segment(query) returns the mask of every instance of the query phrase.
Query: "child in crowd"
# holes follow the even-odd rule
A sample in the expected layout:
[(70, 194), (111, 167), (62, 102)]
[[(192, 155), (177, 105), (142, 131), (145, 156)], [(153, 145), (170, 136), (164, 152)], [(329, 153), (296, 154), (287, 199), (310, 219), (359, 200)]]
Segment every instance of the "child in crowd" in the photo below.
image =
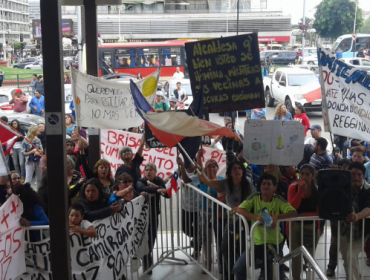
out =
[(89, 221), (85, 220), (83, 220), (84, 214), (84, 208), (79, 204), (74, 204), (70, 207), (69, 212), (69, 226), (71, 234), (74, 233), (79, 233), (88, 237), (96, 238), (98, 236), (96, 231), (94, 227)]
[(329, 156), (331, 157), (333, 161), (333, 165), (338, 165), (339, 162), (342, 158), (340, 154), (340, 149), (337, 147), (335, 147), (332, 154)]

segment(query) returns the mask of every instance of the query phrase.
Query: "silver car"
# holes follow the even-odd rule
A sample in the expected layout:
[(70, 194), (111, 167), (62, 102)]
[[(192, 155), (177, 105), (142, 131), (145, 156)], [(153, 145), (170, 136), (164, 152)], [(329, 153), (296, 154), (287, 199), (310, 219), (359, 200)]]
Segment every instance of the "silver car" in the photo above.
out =
[(367, 71), (368, 74), (370, 74), (370, 60), (366, 58), (356, 57), (352, 58), (343, 58), (339, 60), (344, 62), (346, 62), (345, 63), (355, 67), (361, 70)]

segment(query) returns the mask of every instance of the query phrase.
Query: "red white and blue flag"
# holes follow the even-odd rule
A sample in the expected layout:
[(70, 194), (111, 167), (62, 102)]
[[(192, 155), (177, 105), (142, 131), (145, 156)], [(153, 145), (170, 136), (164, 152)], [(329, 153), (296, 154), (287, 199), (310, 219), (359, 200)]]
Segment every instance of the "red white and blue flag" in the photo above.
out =
[(14, 137), (6, 141), (1, 143), (3, 152), (4, 152), (5, 157), (10, 151), (16, 142), (18, 138), (19, 137), (15, 136)]
[(215, 135), (235, 138), (236, 134), (231, 132), (228, 128), (219, 125), (205, 120), (200, 119), (197, 117), (188, 115), (185, 111), (175, 111), (155, 112), (153, 108), (149, 104), (136, 85), (131, 79), (130, 84), (131, 93), (138, 113), (149, 127), (160, 142), (161, 141), (166, 147), (173, 147), (186, 137), (207, 136)]
[(176, 194), (178, 189), (181, 185), (181, 178), (180, 178), (178, 173), (176, 172), (174, 172), (173, 175), (169, 181), (167, 182), (166, 187), (168, 196), (171, 197), (172, 193), (172, 189)]

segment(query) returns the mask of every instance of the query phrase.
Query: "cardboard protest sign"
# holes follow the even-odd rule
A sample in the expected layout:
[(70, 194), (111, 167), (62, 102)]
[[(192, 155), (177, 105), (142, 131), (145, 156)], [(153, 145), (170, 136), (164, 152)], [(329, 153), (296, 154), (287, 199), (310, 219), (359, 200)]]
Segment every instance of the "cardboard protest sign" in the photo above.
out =
[[(142, 135), (125, 131), (117, 130), (101, 130), (101, 157), (109, 161), (111, 165), (112, 174), (114, 175), (119, 166), (123, 164), (119, 154), (120, 149), (124, 146), (132, 147), (133, 153), (136, 153), (141, 141)], [(141, 174), (144, 175), (144, 167), (146, 163), (151, 162), (156, 164), (157, 168), (157, 177), (165, 178), (172, 174), (177, 168), (176, 158), (177, 148), (162, 148), (144, 148), (143, 154), (144, 160), (141, 167)], [(208, 147), (204, 147), (205, 154), (204, 155), (203, 162), (204, 162), (211, 158), (216, 160), (219, 165), (219, 170), (218, 174), (221, 176), (225, 176), (226, 166), (226, 153), (223, 151), (219, 151)]]
[[(122, 277), (126, 272), (127, 265), (133, 256), (140, 258), (148, 253), (148, 240), (149, 206), (144, 197), (141, 196), (125, 204), (121, 212), (99, 221), (95, 221), (93, 224), (98, 234), (98, 238), (89, 238), (79, 234), (70, 234), (72, 279), (96, 280), (101, 279), (126, 279)], [(16, 280), (35, 279), (52, 279), (52, 275), (50, 263), (50, 237), (38, 242), (30, 242), (24, 241), (21, 237), (22, 243), (26, 249), (27, 275), (20, 275)], [(24, 253), (23, 249), (23, 259), (16, 264), (18, 265), (25, 264)]]
[[(122, 129), (141, 125), (143, 121), (136, 111), (132, 96), (130, 92), (130, 84), (128, 79), (120, 82), (108, 80), (84, 74), (72, 68), (72, 92), (76, 115), (77, 125), (83, 127)], [(157, 70), (156, 72), (142, 80), (136, 82), (143, 95), (147, 98), (149, 104), (153, 104), (160, 70)]]
[[(320, 67), (320, 74), (323, 116), (325, 131), (339, 135), (361, 140), (368, 141), (370, 132), (370, 76), (366, 70), (362, 70), (343, 61), (338, 59), (324, 48), (318, 45), (318, 63)], [(353, 64), (357, 63), (360, 58), (353, 58)]]
[(26, 271), (25, 260), (24, 241), (24, 228), (18, 223), (23, 213), (23, 205), (18, 196), (13, 195), (0, 207), (0, 218), (1, 222), (0, 227), (0, 250), (1, 254), (0, 258), (1, 272), (1, 279), (7, 280), (16, 278), (19, 275)]
[(296, 165), (302, 160), (304, 147), (304, 134), (305, 130), (303, 125), (297, 121), (280, 121), (250, 120), (245, 122), (244, 131), (244, 135), (243, 155), (249, 164), (267, 165), (270, 164), (291, 166)]
[(185, 46), (193, 95), (193, 107), (198, 108), (203, 105), (205, 111), (211, 113), (237, 111), (265, 107), (264, 92), (263, 87), (257, 33), (207, 40), (186, 43)]
[[(133, 153), (136, 153), (141, 141), (142, 135), (125, 131), (117, 130), (109, 130), (103, 129), (101, 132), (101, 153), (102, 158), (108, 160), (111, 164), (111, 168), (114, 175), (119, 166), (123, 164), (118, 151), (124, 146), (132, 147)], [(141, 167), (142, 176), (144, 173), (144, 167), (146, 163), (151, 162), (156, 164), (157, 168), (157, 177), (165, 178), (171, 174), (177, 168), (176, 161), (176, 148), (158, 148), (152, 149), (144, 148), (143, 156), (144, 160)]]

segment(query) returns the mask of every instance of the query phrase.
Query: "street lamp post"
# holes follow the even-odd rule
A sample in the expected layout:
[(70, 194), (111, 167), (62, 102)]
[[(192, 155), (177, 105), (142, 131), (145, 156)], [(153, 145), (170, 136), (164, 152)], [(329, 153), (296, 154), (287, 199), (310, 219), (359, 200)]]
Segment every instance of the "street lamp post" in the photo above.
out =
[(3, 29), (3, 47), (4, 59), (6, 62), (6, 46), (5, 31), (5, 21), (4, 8), (3, 4), (0, 4), (2, 13), (2, 17), (3, 23), (2, 21)]
[(356, 0), (350, 0), (350, 2), (354, 2), (356, 3), (355, 10), (355, 15), (353, 27), (353, 36), (354, 34), (353, 40), (354, 38), (353, 42), (355, 52), (354, 50), (353, 54), (353, 57), (355, 57), (356, 45), (356, 23), (357, 13), (357, 9), (358, 1)]

